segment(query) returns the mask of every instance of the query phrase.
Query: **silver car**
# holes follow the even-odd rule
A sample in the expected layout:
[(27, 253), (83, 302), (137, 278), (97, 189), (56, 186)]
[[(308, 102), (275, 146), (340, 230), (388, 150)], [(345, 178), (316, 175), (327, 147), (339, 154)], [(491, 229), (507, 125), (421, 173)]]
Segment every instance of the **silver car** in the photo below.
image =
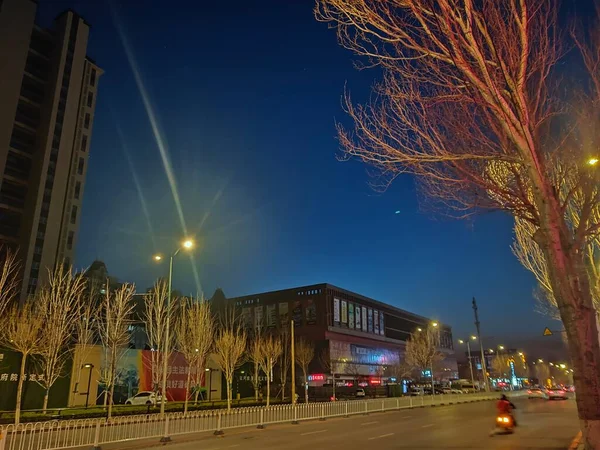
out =
[(530, 388), (528, 391), (528, 398), (531, 399), (548, 399), (548, 396), (545, 389), (541, 388)]

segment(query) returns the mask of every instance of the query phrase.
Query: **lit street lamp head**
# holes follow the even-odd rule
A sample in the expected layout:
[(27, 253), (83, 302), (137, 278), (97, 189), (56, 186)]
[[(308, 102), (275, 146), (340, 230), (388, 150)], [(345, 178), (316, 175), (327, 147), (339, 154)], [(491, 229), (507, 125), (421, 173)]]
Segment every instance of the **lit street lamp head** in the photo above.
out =
[(432, 325), (434, 327), (438, 327), (438, 322), (433, 322)]
[(159, 254), (155, 255), (154, 254), (153, 259), (158, 262), (162, 260), (162, 256)]
[(471, 340), (476, 340), (477, 338), (477, 336), (473, 336), (475, 335), (471, 336)]
[(458, 340), (459, 344), (463, 344), (465, 342), (461, 339)]
[(597, 158), (591, 158), (587, 161), (588, 165), (590, 165), (595, 166), (600, 160)]
[(190, 249), (194, 247), (194, 241), (190, 239), (186, 240), (182, 244), (185, 249)]

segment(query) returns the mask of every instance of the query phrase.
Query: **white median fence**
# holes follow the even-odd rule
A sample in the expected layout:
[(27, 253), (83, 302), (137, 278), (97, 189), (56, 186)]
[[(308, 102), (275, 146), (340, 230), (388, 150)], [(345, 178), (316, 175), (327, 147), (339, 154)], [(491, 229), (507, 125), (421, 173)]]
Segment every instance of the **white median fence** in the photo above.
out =
[(0, 450), (51, 450), (83, 447), (97, 450), (104, 444), (141, 439), (170, 437), (193, 433), (211, 433), (220, 434), (227, 429), (256, 426), (261, 428), (269, 424), (296, 422), (306, 420), (323, 420), (327, 418), (396, 410), (400, 409), (453, 404), (492, 399), (499, 397), (497, 393), (487, 394), (460, 394), (372, 399), (290, 405), (281, 405), (240, 408), (232, 409), (229, 413), (225, 410), (197, 411), (186, 413), (168, 413), (163, 420), (156, 414), (115, 417), (109, 420), (103, 418), (66, 420), (28, 423), (0, 427), (0, 436), (5, 436), (4, 442), (0, 437)]

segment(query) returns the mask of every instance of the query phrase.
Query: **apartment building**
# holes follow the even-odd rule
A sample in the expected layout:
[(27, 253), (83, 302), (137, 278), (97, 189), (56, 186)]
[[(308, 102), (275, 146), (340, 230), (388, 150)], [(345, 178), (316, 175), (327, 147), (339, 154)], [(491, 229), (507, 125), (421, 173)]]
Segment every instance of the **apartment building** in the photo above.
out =
[(68, 10), (59, 15), (50, 29), (41, 28), (36, 22), (36, 2), (32, 0), (0, 0), (0, 113), (0, 244), (18, 250), (23, 267), (21, 298), (34, 294), (38, 285), (43, 284), (47, 275), (46, 267), (51, 269), (59, 262), (71, 263), (73, 259), (86, 176), (98, 83), (102, 71), (86, 53), (91, 26), (75, 12)]

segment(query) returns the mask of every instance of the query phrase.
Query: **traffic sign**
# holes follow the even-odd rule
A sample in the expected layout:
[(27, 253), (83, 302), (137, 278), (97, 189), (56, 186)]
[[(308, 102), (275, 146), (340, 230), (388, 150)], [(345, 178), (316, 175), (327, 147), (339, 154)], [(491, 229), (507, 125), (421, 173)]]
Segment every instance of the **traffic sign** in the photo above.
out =
[(551, 330), (547, 327), (544, 329), (543, 336), (552, 336), (553, 334)]

